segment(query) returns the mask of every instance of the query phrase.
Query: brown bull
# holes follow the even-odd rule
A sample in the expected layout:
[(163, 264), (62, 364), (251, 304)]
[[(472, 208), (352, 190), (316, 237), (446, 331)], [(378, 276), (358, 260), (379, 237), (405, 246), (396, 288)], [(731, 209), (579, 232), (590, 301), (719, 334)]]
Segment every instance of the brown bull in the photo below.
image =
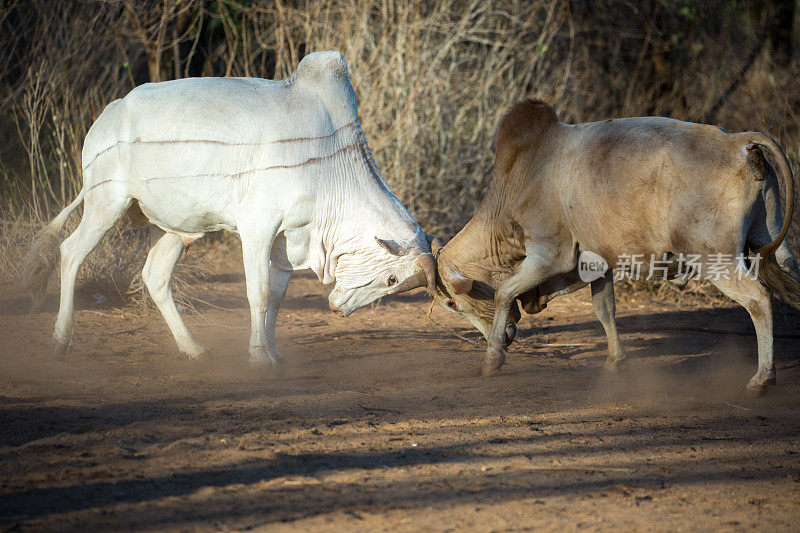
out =
[[(696, 268), (702, 269), (716, 253), (732, 258), (732, 268), (713, 282), (721, 291), (747, 309), (755, 326), (758, 343), (758, 370), (747, 386), (758, 391), (775, 380), (772, 346), (771, 290), (796, 307), (800, 307), (800, 273), (797, 262), (784, 241), (791, 218), (793, 202), (792, 174), (784, 153), (771, 138), (756, 132), (730, 134), (718, 128), (658, 117), (628, 118), (573, 125), (561, 123), (551, 107), (539, 101), (527, 100), (514, 105), (500, 122), (493, 180), (473, 219), (438, 253), (438, 303), (472, 321), (488, 341), (483, 374), (495, 372), (504, 362), (504, 351), (513, 339), (519, 317), (516, 299), (529, 314), (541, 311), (550, 299), (588, 285), (578, 275), (578, 257), (587, 250), (600, 255), (611, 267), (591, 283), (593, 309), (605, 329), (610, 345), (606, 368), (615, 369), (627, 359), (616, 329), (612, 270), (621, 256), (657, 257), (674, 266), (673, 258), (696, 255)], [(764, 156), (768, 154), (787, 192), (782, 213), (777, 178)], [(756, 254), (761, 258), (757, 277), (753, 268)]]

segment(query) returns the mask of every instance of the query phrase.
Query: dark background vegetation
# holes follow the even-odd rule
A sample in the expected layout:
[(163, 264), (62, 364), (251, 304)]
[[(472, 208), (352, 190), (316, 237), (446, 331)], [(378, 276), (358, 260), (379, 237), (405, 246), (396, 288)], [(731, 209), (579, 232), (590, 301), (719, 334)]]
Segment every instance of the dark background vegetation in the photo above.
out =
[[(799, 152), (800, 1), (744, 0), (518, 1), (276, 1), (254, 2), (219, 0), (109, 1), (3, 0), (0, 15), (0, 217), (5, 272), (12, 273), (33, 232), (72, 198), (81, 187), (80, 154), (84, 134), (105, 105), (143, 83), (189, 76), (227, 76), (288, 77), (306, 52), (328, 49), (340, 50), (348, 61), (364, 128), (385, 179), (419, 222), (428, 230), (449, 239), (473, 213), (488, 182), (492, 162), (494, 133), (498, 118), (509, 104), (525, 96), (538, 96), (553, 104), (564, 121), (588, 121), (620, 116), (659, 115), (716, 124), (732, 131), (761, 130), (778, 139), (796, 169)], [(121, 226), (114, 239), (137, 240), (132, 248), (143, 261), (144, 233)], [(96, 270), (121, 259), (99, 253), (94, 258)], [(789, 241), (798, 249), (795, 231)]]

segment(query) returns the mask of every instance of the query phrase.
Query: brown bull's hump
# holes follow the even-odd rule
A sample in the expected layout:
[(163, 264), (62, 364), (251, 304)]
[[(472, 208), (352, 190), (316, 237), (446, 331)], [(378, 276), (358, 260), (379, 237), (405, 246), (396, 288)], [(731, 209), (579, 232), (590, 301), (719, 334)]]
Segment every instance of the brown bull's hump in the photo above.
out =
[(531, 149), (534, 145), (542, 142), (544, 130), (560, 123), (559, 119), (552, 107), (540, 100), (526, 99), (512, 106), (500, 121), (497, 136), (496, 161), (496, 168), (502, 172), (509, 172), (522, 151)]

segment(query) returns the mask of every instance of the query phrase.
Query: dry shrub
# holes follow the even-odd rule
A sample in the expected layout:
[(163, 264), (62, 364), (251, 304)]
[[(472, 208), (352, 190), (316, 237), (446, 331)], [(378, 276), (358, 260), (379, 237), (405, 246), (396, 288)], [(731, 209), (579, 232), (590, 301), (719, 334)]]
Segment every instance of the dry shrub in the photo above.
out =
[[(108, 233), (83, 264), (79, 272), (78, 285), (82, 291), (100, 299), (97, 304), (107, 301), (113, 304), (130, 303), (148, 305), (149, 299), (141, 277), (141, 273), (149, 248), (150, 231), (146, 228), (139, 228), (129, 223), (124, 217)], [(0, 285), (15, 286), (22, 277), (23, 257), (27, 252), (34, 237), (41, 229), (40, 224), (24, 216), (16, 216), (0, 221), (0, 268)], [(191, 285), (209, 279), (211, 271), (205, 263), (206, 249), (201, 243), (193, 246), (191, 254), (187, 254), (176, 267), (172, 285), (174, 298), (179, 305), (189, 310), (194, 309)], [(72, 216), (60, 234), (59, 241), (63, 239), (76, 228), (79, 222), (79, 216)], [(54, 275), (51, 290), (58, 287), (59, 275)]]
[[(5, 228), (34, 228), (44, 222), (80, 190), (80, 149), (85, 132), (105, 105), (140, 83), (194, 75), (237, 75), (284, 79), (307, 52), (329, 49), (341, 50), (348, 62), (364, 128), (378, 164), (391, 187), (425, 229), (446, 239), (460, 229), (476, 208), (491, 174), (494, 135), (498, 118), (513, 101), (533, 95), (552, 103), (564, 121), (588, 121), (611, 117), (655, 114), (719, 124), (729, 130), (761, 130), (775, 137), (786, 150), (795, 171), (800, 153), (797, 80), (800, 66), (790, 46), (792, 7), (777, 1), (715, 0), (696, 4), (675, 0), (630, 2), (543, 0), (484, 0), (417, 2), (410, 0), (233, 3), (192, 0), (80, 2), (34, 0), (10, 3), (0, 14), (0, 129), (9, 140), (0, 148), (3, 206), (24, 217), (19, 222), (4, 211), (2, 243), (8, 258), (17, 257), (24, 238)], [(131, 264), (143, 260), (146, 237), (132, 229), (120, 229), (107, 240), (120, 239), (120, 249), (131, 250)], [(102, 262), (87, 268), (90, 278), (99, 280), (109, 268), (128, 271), (125, 266)], [(797, 231), (791, 231), (789, 244), (798, 249)], [(13, 259), (6, 259), (4, 268), (13, 271)]]
[[(107, 298), (122, 300), (137, 272), (141, 271), (147, 253), (149, 232), (127, 224), (127, 219), (124, 219), (108, 232), (106, 236), (84, 262), (79, 273), (79, 283), (87, 291), (99, 292)], [(4, 253), (0, 254), (0, 284), (11, 285), (23, 277), (24, 258), (34, 237), (41, 229), (42, 223), (34, 219), (21, 215), (4, 217), (0, 239), (0, 248)], [(59, 243), (76, 228), (79, 222), (79, 216), (72, 216), (58, 236)]]

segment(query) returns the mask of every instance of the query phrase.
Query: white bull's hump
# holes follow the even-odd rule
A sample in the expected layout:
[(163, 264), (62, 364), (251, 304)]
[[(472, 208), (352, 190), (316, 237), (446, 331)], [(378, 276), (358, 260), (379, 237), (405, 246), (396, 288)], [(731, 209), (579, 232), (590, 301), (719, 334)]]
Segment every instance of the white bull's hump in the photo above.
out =
[(191, 150), (226, 146), (256, 148), (262, 145), (278, 145), (345, 136), (353, 140), (361, 135), (354, 93), (343, 57), (337, 52), (318, 52), (305, 57), (294, 74), (287, 80), (278, 81), (255, 78), (192, 78), (145, 84), (134, 89), (125, 97), (109, 104), (90, 130), (85, 143), (83, 154), (84, 169), (120, 145), (172, 145), (173, 149), (183, 142)]

